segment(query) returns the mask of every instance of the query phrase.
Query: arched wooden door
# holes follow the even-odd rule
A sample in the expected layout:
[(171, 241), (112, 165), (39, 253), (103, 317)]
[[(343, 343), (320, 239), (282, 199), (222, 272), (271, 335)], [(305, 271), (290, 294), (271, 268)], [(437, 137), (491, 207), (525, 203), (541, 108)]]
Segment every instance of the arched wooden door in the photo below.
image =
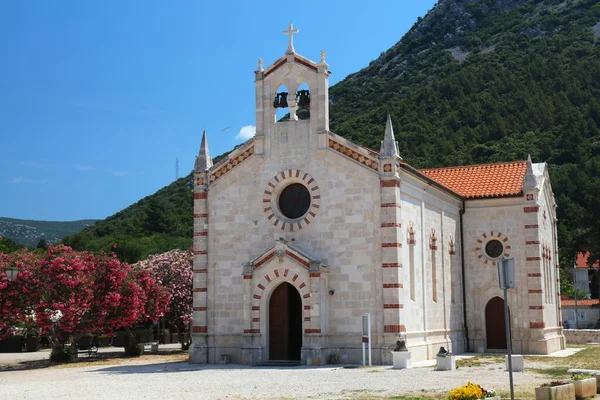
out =
[(290, 284), (285, 282), (276, 287), (272, 294), (269, 303), (269, 360), (300, 360), (302, 343), (302, 302), (299, 292)]
[(486, 345), (487, 349), (496, 350), (507, 350), (507, 342), (505, 324), (504, 299), (497, 297), (493, 297), (487, 304), (485, 309), (486, 327)]

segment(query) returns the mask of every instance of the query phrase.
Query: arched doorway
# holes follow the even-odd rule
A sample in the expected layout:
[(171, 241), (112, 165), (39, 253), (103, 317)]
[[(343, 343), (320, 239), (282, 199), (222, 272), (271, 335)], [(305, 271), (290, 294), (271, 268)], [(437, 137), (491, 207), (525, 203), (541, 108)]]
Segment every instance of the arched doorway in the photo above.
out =
[(276, 287), (272, 294), (269, 303), (269, 360), (300, 360), (302, 343), (302, 302), (299, 292), (290, 284), (285, 282)]
[[(493, 297), (487, 304), (485, 309), (486, 327), (486, 348), (492, 350), (507, 350), (507, 343), (505, 322), (504, 301), (501, 297)], [(509, 324), (510, 322), (510, 309), (509, 311)]]

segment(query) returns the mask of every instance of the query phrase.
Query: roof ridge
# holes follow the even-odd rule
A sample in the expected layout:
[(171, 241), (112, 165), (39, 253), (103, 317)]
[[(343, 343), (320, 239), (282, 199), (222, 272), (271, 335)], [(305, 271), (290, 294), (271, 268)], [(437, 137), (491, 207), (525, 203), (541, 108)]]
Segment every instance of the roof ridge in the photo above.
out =
[(478, 167), (484, 167), (500, 165), (521, 164), (525, 164), (528, 162), (525, 160), (520, 160), (518, 161), (499, 162), (484, 164), (475, 164), (459, 166), (438, 167), (419, 169), (419, 171), (434, 171), (441, 170), (460, 169), (464, 169)]

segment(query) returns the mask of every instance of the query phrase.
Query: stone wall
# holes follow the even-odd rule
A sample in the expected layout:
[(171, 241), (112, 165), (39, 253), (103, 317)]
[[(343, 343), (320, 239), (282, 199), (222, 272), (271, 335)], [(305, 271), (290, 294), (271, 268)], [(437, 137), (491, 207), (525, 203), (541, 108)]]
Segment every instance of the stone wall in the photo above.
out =
[(564, 329), (563, 332), (564, 335), (568, 344), (579, 344), (596, 343), (600, 343), (600, 329)]

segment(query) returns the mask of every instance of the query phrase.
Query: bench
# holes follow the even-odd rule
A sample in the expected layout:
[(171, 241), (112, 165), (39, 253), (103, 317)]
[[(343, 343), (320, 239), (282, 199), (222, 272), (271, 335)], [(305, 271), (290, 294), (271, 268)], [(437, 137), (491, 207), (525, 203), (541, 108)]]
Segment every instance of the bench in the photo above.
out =
[(92, 354), (97, 355), (98, 351), (98, 346), (95, 342), (95, 337), (89, 336), (82, 336), (77, 343), (77, 354), (87, 354), (89, 358)]
[(150, 346), (151, 349), (149, 350), (153, 353), (158, 353), (158, 349), (159, 341), (157, 340), (155, 341), (151, 341), (142, 343), (138, 343), (138, 347), (141, 351), (142, 354), (145, 350), (146, 346)]

